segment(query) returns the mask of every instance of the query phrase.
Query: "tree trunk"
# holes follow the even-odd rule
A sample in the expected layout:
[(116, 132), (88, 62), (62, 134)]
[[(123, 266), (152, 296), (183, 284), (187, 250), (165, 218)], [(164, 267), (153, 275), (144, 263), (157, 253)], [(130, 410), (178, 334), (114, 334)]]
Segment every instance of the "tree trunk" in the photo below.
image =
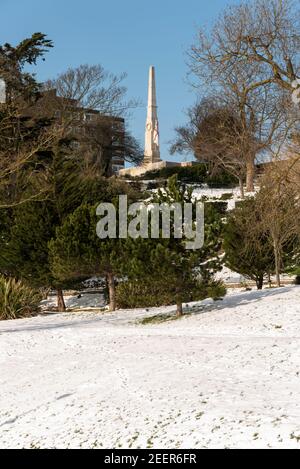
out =
[(259, 277), (256, 281), (257, 288), (258, 290), (262, 290), (263, 288), (263, 276), (261, 277)]
[(116, 309), (116, 296), (115, 283), (115, 279), (113, 274), (109, 273), (108, 275), (107, 273), (107, 278), (109, 293), (109, 310), (111, 311), (115, 311)]
[(177, 317), (182, 317), (183, 315), (183, 307), (181, 302), (177, 302), (177, 314), (176, 312)]
[(247, 162), (247, 167), (246, 186), (246, 192), (254, 192), (254, 186), (255, 168), (254, 159), (252, 159)]
[(272, 282), (271, 275), (269, 272), (268, 276), (268, 280), (269, 288), (272, 288)]
[(242, 177), (241, 179), (240, 177), (239, 182), (240, 194), (242, 199), (246, 198), (245, 197), (244, 186)]
[(58, 291), (57, 289), (57, 306), (58, 312), (64, 312), (66, 311), (66, 307), (64, 299), (63, 292), (60, 288)]
[(280, 277), (281, 271), (281, 257), (278, 244), (275, 240), (274, 243), (274, 249), (275, 263), (276, 279), (276, 283), (278, 287), (281, 287), (281, 275)]

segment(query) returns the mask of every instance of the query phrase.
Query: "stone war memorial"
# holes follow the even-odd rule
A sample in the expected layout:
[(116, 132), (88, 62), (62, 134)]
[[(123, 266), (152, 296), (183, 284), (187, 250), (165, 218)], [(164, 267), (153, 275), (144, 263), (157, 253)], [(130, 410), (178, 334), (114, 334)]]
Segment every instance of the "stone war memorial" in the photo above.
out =
[(148, 95), (147, 117), (146, 121), (145, 138), (144, 158), (143, 162), (140, 166), (123, 169), (119, 171), (119, 176), (140, 176), (148, 171), (157, 170), (165, 167), (188, 166), (192, 166), (194, 162), (173, 162), (162, 160), (161, 156), (159, 140), (159, 128), (158, 111), (156, 89), (155, 66), (150, 66), (149, 72)]

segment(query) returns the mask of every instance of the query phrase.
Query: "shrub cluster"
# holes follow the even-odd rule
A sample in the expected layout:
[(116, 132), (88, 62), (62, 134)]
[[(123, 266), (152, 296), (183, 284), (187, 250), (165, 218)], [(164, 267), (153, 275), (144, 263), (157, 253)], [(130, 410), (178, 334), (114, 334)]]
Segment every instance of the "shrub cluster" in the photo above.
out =
[[(117, 304), (120, 309), (142, 308), (153, 307), (168, 306), (174, 304), (174, 296), (169, 292), (171, 291), (165, 289), (161, 281), (146, 282), (136, 281), (126, 281), (120, 283), (117, 287), (116, 292), (117, 300)], [(200, 281), (191, 292), (190, 297), (187, 301), (200, 301), (206, 298), (217, 299), (226, 296), (226, 287), (220, 282), (216, 281), (206, 284)]]
[(0, 320), (16, 319), (21, 318), (28, 317), (38, 312), (39, 308), (39, 304), (42, 298), (41, 293), (36, 290), (34, 290), (21, 282), (11, 278), (6, 279), (6, 278), (0, 275)]
[(199, 164), (196, 164), (192, 166), (182, 167), (168, 167), (158, 170), (150, 171), (140, 177), (140, 179), (147, 180), (164, 179), (166, 180), (172, 176), (177, 175), (179, 181), (186, 183), (207, 184), (211, 188), (219, 188), (236, 187), (238, 183), (237, 179), (223, 170), (214, 175), (210, 174), (208, 165), (203, 163)]

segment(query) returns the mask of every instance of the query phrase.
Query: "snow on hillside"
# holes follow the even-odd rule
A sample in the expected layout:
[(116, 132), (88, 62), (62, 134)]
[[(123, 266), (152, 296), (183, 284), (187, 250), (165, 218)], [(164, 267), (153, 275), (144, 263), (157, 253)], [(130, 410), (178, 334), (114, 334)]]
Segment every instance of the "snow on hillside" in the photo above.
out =
[[(204, 196), (210, 201), (222, 201), (222, 197), (225, 195), (229, 197), (226, 201), (228, 210), (232, 210), (236, 208), (236, 203), (242, 201), (239, 188), (229, 189), (216, 189), (205, 187), (201, 188), (195, 188), (193, 191), (193, 200), (201, 200)], [(250, 196), (254, 194), (248, 193), (247, 196)]]
[(215, 303), (211, 300), (189, 305), (190, 314), (179, 320), (144, 326), (136, 321), (140, 318), (173, 311), (173, 307), (99, 314), (88, 312), (53, 315), (0, 323), (0, 448), (7, 448), (102, 448), (289, 448), (300, 448), (300, 287), (290, 286), (277, 290), (231, 293), (225, 300)]
[[(206, 184), (202, 184), (201, 186), (197, 184), (188, 184), (186, 185), (193, 188), (193, 195), (192, 193), (193, 200), (200, 200), (204, 197), (209, 201), (222, 201), (226, 202), (228, 206), (228, 210), (233, 210), (235, 207), (237, 202), (241, 202), (242, 200), (239, 187), (231, 188), (211, 188)], [(252, 193), (245, 193), (246, 197), (250, 197), (254, 196), (256, 192)], [(157, 193), (159, 189), (152, 189), (148, 192)], [(225, 196), (229, 196), (227, 200), (221, 199)], [(257, 191), (259, 187), (255, 187), (255, 191)], [(164, 188), (160, 188), (161, 191), (164, 192)], [(150, 200), (151, 198), (147, 199)]]

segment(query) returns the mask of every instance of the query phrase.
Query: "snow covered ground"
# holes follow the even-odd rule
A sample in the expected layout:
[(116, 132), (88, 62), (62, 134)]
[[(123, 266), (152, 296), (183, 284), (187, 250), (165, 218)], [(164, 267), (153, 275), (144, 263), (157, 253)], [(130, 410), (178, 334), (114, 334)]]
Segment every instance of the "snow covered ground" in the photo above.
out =
[[(72, 311), (95, 310), (99, 311), (104, 308), (106, 305), (103, 294), (95, 292), (91, 293), (83, 293), (71, 295), (64, 295), (64, 299), (65, 303), (67, 309)], [(41, 302), (41, 307), (43, 311), (52, 310), (57, 306), (57, 299), (55, 294), (48, 297), (48, 299)]]
[(190, 314), (179, 320), (144, 326), (136, 322), (143, 317), (174, 311), (172, 307), (148, 310), (122, 311), (111, 313), (82, 312), (47, 316), (0, 323), (0, 448), (7, 448), (113, 448), (205, 448), (300, 448), (300, 287), (291, 286), (276, 290), (272, 290), (232, 293), (223, 301), (215, 303), (209, 300), (189, 306)]
[[(220, 201), (227, 202), (228, 206), (228, 210), (233, 210), (235, 207), (237, 202), (239, 202), (243, 200), (241, 196), (239, 187), (233, 188), (210, 188), (205, 185), (199, 188), (195, 187), (193, 191), (193, 200), (200, 200), (204, 197), (211, 201), (217, 200)], [(248, 197), (253, 197), (256, 192), (252, 193), (246, 193), (245, 196)], [(223, 195), (232, 196), (227, 200), (222, 200)], [(254, 190), (257, 191), (258, 187)]]

